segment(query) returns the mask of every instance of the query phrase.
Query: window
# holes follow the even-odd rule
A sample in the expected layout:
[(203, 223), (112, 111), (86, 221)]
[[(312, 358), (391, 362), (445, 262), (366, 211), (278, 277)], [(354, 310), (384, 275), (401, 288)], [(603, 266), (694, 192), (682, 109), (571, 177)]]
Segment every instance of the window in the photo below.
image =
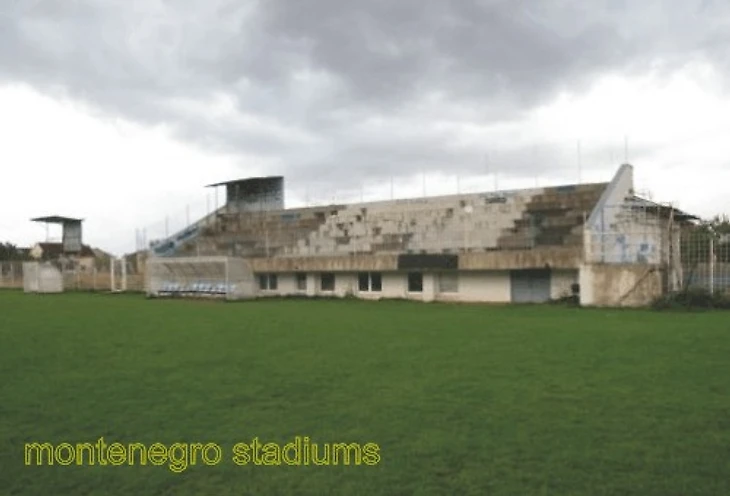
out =
[(439, 275), (439, 293), (458, 293), (458, 273), (454, 272), (444, 272)]
[(269, 290), (273, 291), (278, 289), (278, 279), (276, 274), (259, 274), (259, 290)]
[(369, 290), (369, 274), (367, 273), (360, 273), (358, 276), (358, 283), (359, 291), (364, 292), (370, 291)]
[(371, 291), (375, 292), (379, 292), (382, 291), (382, 278), (381, 273), (372, 273), (370, 274), (371, 280)]
[(320, 276), (320, 287), (321, 291), (335, 291), (335, 277), (334, 273), (322, 273)]
[(307, 277), (306, 273), (297, 273), (296, 276), (296, 286), (298, 291), (306, 291), (307, 287)]
[(408, 273), (408, 292), (423, 292), (423, 274), (419, 272), (415, 273)]
[(381, 273), (375, 273), (377, 272), (369, 273), (366, 272), (358, 274), (358, 286), (360, 292), (378, 292), (382, 291), (382, 277)]

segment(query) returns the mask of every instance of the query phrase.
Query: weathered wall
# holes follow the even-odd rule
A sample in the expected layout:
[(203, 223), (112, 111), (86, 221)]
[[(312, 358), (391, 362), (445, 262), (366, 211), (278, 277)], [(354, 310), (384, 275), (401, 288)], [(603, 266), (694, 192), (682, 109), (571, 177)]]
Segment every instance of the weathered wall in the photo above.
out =
[(460, 272), (458, 275), (458, 292), (454, 293), (437, 293), (436, 298), (441, 301), (486, 302), (491, 302), (504, 303), (509, 302), (511, 298), (510, 289), (510, 271), (480, 271)]
[[(504, 270), (534, 268), (577, 269), (581, 264), (582, 248), (578, 246), (572, 247), (551, 247), (522, 250), (508, 250), (458, 254), (458, 268), (465, 271), (478, 270)], [(398, 270), (398, 254), (371, 255), (363, 254), (361, 255), (331, 256), (252, 258), (251, 260), (255, 272), (328, 272), (391, 271)]]
[[(457, 292), (441, 292), (439, 282), (440, 272), (423, 272), (423, 292), (408, 292), (408, 271), (381, 272), (382, 292), (360, 292), (358, 286), (358, 272), (335, 272), (335, 291), (322, 291), (320, 284), (320, 272), (307, 273), (307, 291), (297, 291), (295, 274), (278, 274), (278, 289), (274, 291), (258, 291), (259, 296), (280, 296), (298, 294), (312, 296), (341, 296), (350, 295), (373, 300), (398, 298), (427, 301), (482, 302), (507, 303), (511, 301), (511, 279), (509, 270), (496, 270), (492, 271), (460, 271), (454, 274), (457, 279)], [(557, 298), (571, 294), (571, 285), (578, 281), (578, 270), (556, 270), (551, 272), (551, 298)]]
[(586, 225), (590, 230), (597, 232), (605, 231), (606, 228), (615, 222), (616, 211), (607, 207), (623, 203), (625, 199), (633, 193), (634, 188), (633, 167), (628, 164), (623, 164), (619, 169), (613, 179), (605, 189), (601, 195), (591, 214), (587, 220)]
[(396, 270), (398, 257), (394, 254), (382, 255), (357, 255), (322, 257), (293, 257), (259, 258), (251, 259), (254, 272), (294, 272), (298, 271), (307, 272), (336, 272), (359, 271), (383, 271)]
[(565, 296), (570, 296), (572, 293), (571, 288), (572, 284), (577, 283), (579, 279), (579, 275), (578, 270), (553, 270), (551, 273), (551, 299), (558, 299)]
[(581, 291), (580, 296), (581, 304), (588, 306), (642, 306), (649, 305), (654, 298), (661, 295), (663, 290), (662, 277), (662, 270), (655, 265), (619, 264), (588, 264), (581, 267), (579, 278)]
[(565, 269), (577, 269), (582, 262), (582, 247), (577, 246), (569, 247), (550, 247), (525, 250), (510, 250), (468, 253), (459, 255), (459, 270), (504, 270), (538, 268)]

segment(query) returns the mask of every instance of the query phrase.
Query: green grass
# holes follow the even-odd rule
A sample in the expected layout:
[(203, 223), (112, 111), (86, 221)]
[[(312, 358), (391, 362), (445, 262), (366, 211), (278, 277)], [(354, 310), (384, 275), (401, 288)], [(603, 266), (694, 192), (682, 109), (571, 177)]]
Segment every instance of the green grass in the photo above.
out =
[[(187, 495), (463, 494), (520, 495), (730, 495), (730, 321), (727, 313), (659, 313), (647, 311), (582, 310), (557, 307), (502, 307), (359, 301), (260, 301), (236, 304), (146, 300), (142, 297), (77, 294), (42, 296), (0, 291), (0, 494)], [(24, 445), (28, 442), (94, 442), (103, 435), (106, 442), (215, 442), (225, 450), (218, 466), (190, 466), (178, 475), (164, 466), (24, 466)], [(286, 444), (296, 435), (307, 435), (315, 442), (377, 442), (382, 460), (375, 466), (237, 466), (230, 458), (233, 444), (259, 439)]]

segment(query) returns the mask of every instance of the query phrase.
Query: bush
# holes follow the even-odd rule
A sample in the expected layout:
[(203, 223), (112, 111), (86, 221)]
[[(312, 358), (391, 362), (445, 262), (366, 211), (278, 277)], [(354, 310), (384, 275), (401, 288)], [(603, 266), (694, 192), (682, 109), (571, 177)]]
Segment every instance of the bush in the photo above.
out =
[(728, 294), (721, 292), (710, 293), (709, 290), (701, 288), (689, 288), (676, 293), (672, 293), (659, 297), (653, 301), (652, 307), (657, 310), (682, 310), (705, 309), (730, 309), (730, 297)]
[(549, 304), (572, 306), (580, 306), (579, 295), (575, 294), (565, 294), (558, 298), (549, 300)]

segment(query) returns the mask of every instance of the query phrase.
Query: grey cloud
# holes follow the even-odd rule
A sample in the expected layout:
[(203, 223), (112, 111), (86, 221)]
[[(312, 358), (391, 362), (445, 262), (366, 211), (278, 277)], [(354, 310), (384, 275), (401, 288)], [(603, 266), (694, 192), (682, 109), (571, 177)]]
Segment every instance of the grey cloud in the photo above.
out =
[[(27, 82), (43, 91), (84, 101), (107, 115), (124, 117), (147, 124), (168, 124), (180, 138), (217, 151), (277, 160), (294, 180), (303, 182), (315, 177), (343, 183), (440, 170), (478, 171), (487, 150), (500, 149), (506, 174), (536, 175), (547, 162), (558, 167), (566, 158), (555, 152), (538, 161), (524, 158), (532, 152), (514, 150), (508, 144), (490, 141), (487, 130), (483, 145), (459, 145), (458, 124), (486, 126), (519, 121), (524, 115), (562, 92), (582, 92), (601, 74), (644, 71), (652, 64), (670, 72), (693, 58), (704, 57), (723, 70), (728, 68), (727, 2), (706, 0), (682, 2), (659, 1), (500, 0), (447, 2), (436, 0), (375, 0), (355, 3), (336, 0), (199, 1), (122, 3), (41, 0), (17, 1), (0, 10), (0, 82)], [(228, 96), (233, 111), (220, 116), (205, 109), (218, 94)]]

